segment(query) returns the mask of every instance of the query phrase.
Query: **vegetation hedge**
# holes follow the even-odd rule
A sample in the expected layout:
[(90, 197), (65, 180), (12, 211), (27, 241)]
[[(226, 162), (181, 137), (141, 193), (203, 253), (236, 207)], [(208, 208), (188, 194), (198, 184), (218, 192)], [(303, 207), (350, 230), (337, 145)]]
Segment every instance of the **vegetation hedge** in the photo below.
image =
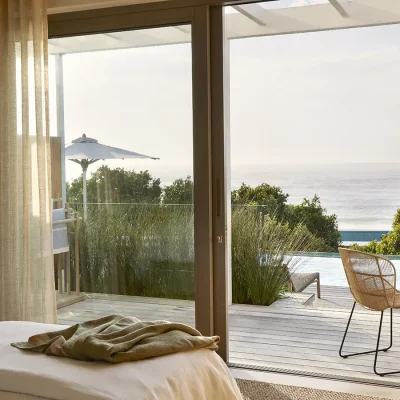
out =
[[(85, 292), (105, 293), (138, 296), (161, 297), (176, 299), (194, 299), (194, 229), (192, 205), (97, 204), (89, 205), (87, 221), (79, 223), (81, 290)], [(301, 258), (296, 256), (297, 252), (318, 251), (325, 246), (323, 241), (311, 233), (304, 224), (300, 223), (294, 226), (279, 221), (274, 214), (265, 214), (256, 206), (234, 206), (232, 212), (232, 286), (234, 303), (269, 305), (279, 298), (286, 289), (290, 275), (298, 266)], [(75, 232), (70, 231), (72, 269), (74, 269), (74, 248), (73, 244)], [(81, 205), (71, 204), (79, 212)]]

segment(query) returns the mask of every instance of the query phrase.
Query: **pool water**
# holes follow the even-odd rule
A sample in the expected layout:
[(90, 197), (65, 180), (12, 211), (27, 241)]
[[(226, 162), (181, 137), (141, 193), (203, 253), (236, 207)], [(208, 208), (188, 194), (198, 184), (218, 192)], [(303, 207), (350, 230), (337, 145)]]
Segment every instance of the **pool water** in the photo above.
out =
[[(321, 285), (342, 286), (348, 286), (347, 280), (344, 271), (342, 263), (340, 258), (336, 256), (334, 257), (316, 257), (313, 256), (309, 257), (301, 257), (301, 261), (296, 264), (296, 272), (320, 272)], [(400, 260), (391, 260), (396, 267), (397, 275), (397, 280), (400, 280)]]

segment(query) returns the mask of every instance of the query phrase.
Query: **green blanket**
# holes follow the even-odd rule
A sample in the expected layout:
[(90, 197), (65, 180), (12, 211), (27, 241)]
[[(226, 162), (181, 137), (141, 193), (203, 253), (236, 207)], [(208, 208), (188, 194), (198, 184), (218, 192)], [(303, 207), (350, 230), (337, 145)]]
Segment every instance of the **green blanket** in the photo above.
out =
[(204, 348), (218, 350), (219, 336), (205, 337), (196, 330), (184, 324), (161, 321), (145, 322), (133, 317), (125, 317), (118, 315), (113, 315), (78, 324), (59, 331), (49, 332), (35, 335), (29, 338), (28, 342), (12, 343), (14, 347), (27, 351), (44, 353), (48, 355), (63, 356), (86, 361), (92, 361), (101, 360), (115, 363), (140, 360), (148, 358), (166, 355), (178, 352)]

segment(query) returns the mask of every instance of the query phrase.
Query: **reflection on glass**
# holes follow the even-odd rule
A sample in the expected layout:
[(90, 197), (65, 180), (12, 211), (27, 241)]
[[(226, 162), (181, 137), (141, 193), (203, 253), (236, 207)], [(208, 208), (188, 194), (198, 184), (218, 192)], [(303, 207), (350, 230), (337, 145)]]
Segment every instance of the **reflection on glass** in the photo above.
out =
[[(395, 38), (400, 32), (400, 25), (377, 26), (329, 31), (330, 27), (356, 26), (360, 2), (337, 1), (352, 17), (346, 19), (329, 2), (307, 2), (281, 1), (235, 6), (235, 12), (226, 13), (226, 26), (229, 39), (230, 120), (232, 211), (231, 273), (232, 303), (229, 314), (230, 362), (264, 368), (343, 376), (348, 379), (366, 377), (374, 378), (372, 364), (354, 358), (351, 368), (337, 355), (353, 301), (338, 250), (338, 246), (348, 246), (368, 252), (386, 254), (398, 265), (398, 250), (394, 244), (399, 239), (400, 225), (399, 199), (400, 193), (400, 171), (397, 152), (400, 140), (396, 132), (400, 122), (398, 94), (400, 84), (396, 76), (400, 65), (399, 45)], [(368, 343), (375, 320), (370, 316), (351, 328), (352, 344)], [(377, 0), (373, 5), (382, 11), (386, 6)], [(321, 32), (306, 32), (320, 27), (328, 30)], [(369, 23), (379, 22), (371, 12)]]
[[(65, 179), (66, 199), (69, 209), (81, 216), (79, 235), (80, 290), (90, 294), (91, 299), (64, 309), (59, 315), (62, 320), (68, 320), (68, 313), (83, 307), (96, 309), (96, 315), (110, 314), (110, 310), (148, 319), (169, 319), (194, 324), (194, 302), (187, 302), (180, 312), (175, 311), (182, 300), (194, 300), (194, 265), (192, 152), (191, 33), (190, 25), (100, 34), (50, 40), (51, 61), (50, 68), (51, 121), (57, 136), (64, 136), (66, 148), (53, 160), (53, 165), (65, 163)], [(76, 232), (70, 229), (72, 276), (75, 269), (74, 241)], [(61, 195), (63, 181), (59, 171), (54, 177), (54, 184), (58, 186)], [(134, 304), (132, 296), (141, 296)]]

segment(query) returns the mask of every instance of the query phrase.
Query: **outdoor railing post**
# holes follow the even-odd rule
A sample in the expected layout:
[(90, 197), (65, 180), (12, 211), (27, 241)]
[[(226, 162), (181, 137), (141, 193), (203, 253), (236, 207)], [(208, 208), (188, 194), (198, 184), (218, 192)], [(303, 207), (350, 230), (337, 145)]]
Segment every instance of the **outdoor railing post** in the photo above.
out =
[(75, 269), (76, 291), (76, 295), (80, 295), (80, 276), (79, 255), (79, 218), (80, 218), (78, 213), (76, 213), (75, 235)]
[[(71, 253), (70, 248), (69, 250), (66, 254), (66, 291), (67, 295), (70, 295), (71, 289), (71, 270), (70, 261)], [(70, 217), (70, 214), (69, 205), (67, 201), (65, 204), (65, 209), (66, 219), (67, 221)]]

